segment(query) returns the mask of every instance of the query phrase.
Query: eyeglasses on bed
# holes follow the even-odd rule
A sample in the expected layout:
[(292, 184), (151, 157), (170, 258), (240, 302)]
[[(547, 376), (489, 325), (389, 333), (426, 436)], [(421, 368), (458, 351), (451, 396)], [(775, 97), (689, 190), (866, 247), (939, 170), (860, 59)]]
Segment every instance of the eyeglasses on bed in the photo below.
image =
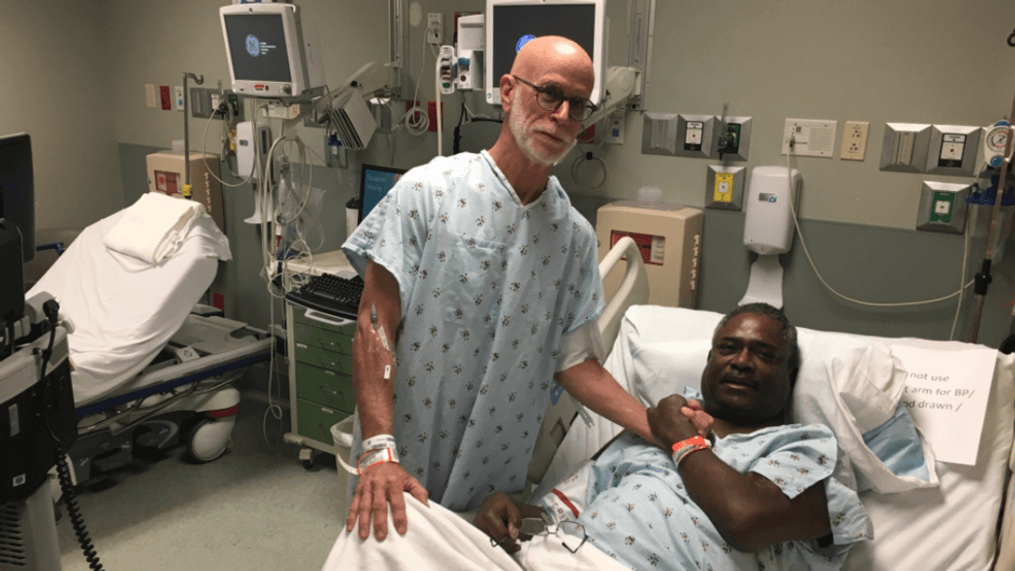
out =
[[(523, 518), (520, 530), (520, 534), (535, 536), (544, 534), (548, 535), (552, 533), (562, 538), (562, 544), (566, 549), (572, 553), (576, 553), (587, 540), (587, 535), (582, 524), (574, 521), (563, 521), (553, 526), (548, 526), (542, 519), (536, 518)], [(491, 545), (494, 547), (499, 547), (511, 541), (510, 535), (499, 541), (490, 538)], [(564, 540), (565, 535), (570, 536), (574, 539), (581, 539), (576, 547), (572, 548)], [(549, 529), (553, 527), (553, 532)]]

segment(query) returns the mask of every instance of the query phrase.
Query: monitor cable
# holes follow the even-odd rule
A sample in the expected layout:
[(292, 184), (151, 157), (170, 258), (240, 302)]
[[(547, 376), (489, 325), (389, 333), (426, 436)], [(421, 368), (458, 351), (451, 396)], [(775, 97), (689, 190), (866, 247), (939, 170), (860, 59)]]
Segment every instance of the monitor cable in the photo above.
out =
[[(67, 456), (67, 447), (60, 438), (56, 435), (49, 422), (49, 416), (43, 415), (43, 421), (54, 443), (54, 450), (56, 458), (56, 465), (60, 486), (75, 535), (91, 570), (98, 571), (105, 571), (91, 541), (84, 519), (76, 500), (76, 491), (73, 484), (69, 467), (66, 460)], [(40, 351), (36, 349), (36, 354), (41, 354), (42, 362), (40, 379), (46, 380), (46, 370), (52, 355), (58, 320), (59, 304), (54, 300), (48, 300), (43, 305), (43, 310), (48, 320), (50, 337), (47, 348)]]

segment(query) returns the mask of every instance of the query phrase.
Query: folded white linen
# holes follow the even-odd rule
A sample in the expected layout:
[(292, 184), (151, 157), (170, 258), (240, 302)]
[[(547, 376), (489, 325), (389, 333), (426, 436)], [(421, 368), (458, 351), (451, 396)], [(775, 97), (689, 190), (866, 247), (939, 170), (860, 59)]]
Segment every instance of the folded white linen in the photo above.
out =
[(126, 210), (125, 214), (115, 226), (104, 236), (104, 245), (109, 249), (138, 259), (151, 264), (157, 264), (177, 251), (196, 219), (201, 216), (208, 216), (204, 206), (199, 203), (175, 198), (156, 192), (148, 192)]

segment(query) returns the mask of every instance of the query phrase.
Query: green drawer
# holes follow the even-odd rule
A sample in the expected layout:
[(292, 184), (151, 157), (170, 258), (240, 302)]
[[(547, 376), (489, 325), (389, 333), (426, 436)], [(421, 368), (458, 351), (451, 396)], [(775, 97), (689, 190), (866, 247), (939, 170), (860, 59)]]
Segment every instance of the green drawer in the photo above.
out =
[[(336, 333), (349, 339), (351, 339), (355, 331), (355, 321), (351, 321), (340, 317), (330, 316), (318, 311), (308, 309), (298, 305), (292, 304), (294, 325), (297, 327), (296, 333), (298, 339), (300, 335), (300, 326), (304, 326), (326, 331), (332, 334)], [(312, 312), (311, 315), (317, 315), (319, 319), (307, 315), (308, 312)]]
[(331, 427), (350, 415), (350, 413), (325, 407), (298, 397), (296, 401), (297, 409), (297, 426), (299, 434), (305, 437), (330, 445), (334, 445), (331, 434)]
[(337, 332), (300, 323), (294, 323), (294, 340), (298, 347), (310, 347), (348, 355), (352, 355), (352, 340), (355, 329), (354, 324), (343, 331)]
[(307, 346), (296, 341), (295, 360), (298, 364), (302, 363), (325, 369), (346, 375), (352, 375), (352, 358), (349, 354), (338, 353), (321, 349), (317, 347)]
[(297, 394), (300, 399), (304, 399), (350, 413), (354, 411), (355, 403), (351, 376), (344, 374), (311, 366), (304, 363), (297, 362), (295, 365)]

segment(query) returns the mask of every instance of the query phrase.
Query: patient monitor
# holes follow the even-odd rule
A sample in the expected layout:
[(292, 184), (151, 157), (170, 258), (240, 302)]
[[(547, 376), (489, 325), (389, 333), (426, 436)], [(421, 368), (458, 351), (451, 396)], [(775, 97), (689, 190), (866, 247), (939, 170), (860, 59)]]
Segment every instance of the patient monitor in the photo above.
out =
[[(694, 308), (696, 303), (698, 272), (700, 261), (703, 212), (697, 209), (662, 203), (622, 201), (604, 205), (597, 212), (596, 233), (600, 262), (619, 240), (627, 235), (633, 238), (641, 253), (649, 283), (649, 304), (676, 307)], [(603, 285), (606, 300), (613, 297), (623, 277), (618, 271), (604, 278)]]
[(554, 35), (567, 37), (582, 47), (592, 59), (595, 71), (595, 83), (590, 98), (593, 104), (601, 106), (605, 82), (607, 39), (605, 9), (605, 0), (486, 0), (487, 9), (485, 14), (486, 34), (485, 72), (486, 100), (488, 104), (500, 105), (499, 79), (511, 70), (516, 54), (526, 42), (539, 36)]
[(247, 96), (279, 98), (310, 98), (323, 93), (325, 84), (322, 62), (309, 35), (304, 32), (298, 7), (292, 4), (274, 3), (247, 3), (224, 6), (219, 9), (233, 91)]

